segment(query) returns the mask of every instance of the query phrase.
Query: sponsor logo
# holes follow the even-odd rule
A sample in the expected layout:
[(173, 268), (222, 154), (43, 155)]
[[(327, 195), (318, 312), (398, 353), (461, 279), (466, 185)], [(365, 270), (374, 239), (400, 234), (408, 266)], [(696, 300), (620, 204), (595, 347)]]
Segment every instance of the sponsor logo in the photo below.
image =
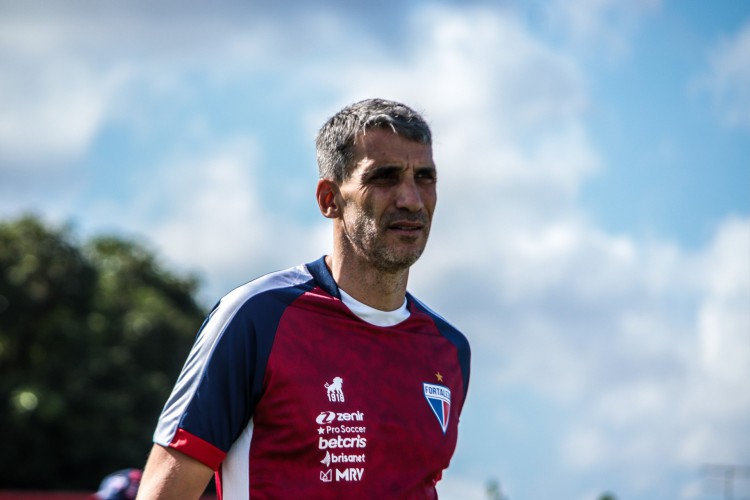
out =
[(343, 470), (335, 469), (335, 477), (336, 481), (358, 481), (363, 477), (364, 468), (348, 468)]
[(366, 459), (366, 455), (364, 453), (358, 454), (349, 454), (343, 453), (335, 454), (331, 454), (330, 451), (326, 451), (326, 455), (324, 457), (320, 462), (322, 464), (326, 467), (330, 467), (331, 464), (346, 463), (365, 463)]
[(336, 421), (341, 422), (360, 421), (364, 421), (364, 413), (360, 411), (345, 413), (336, 413)]
[[(349, 482), (360, 481), (363, 476), (364, 468), (347, 468), (343, 469), (329, 469), (326, 471), (320, 471), (320, 480), (323, 482), (331, 482), (335, 480), (337, 482), (344, 481)], [(335, 476), (333, 475), (335, 470)]]
[[(319, 451), (326, 453), (319, 462), (322, 466), (319, 475), (320, 481), (325, 483), (340, 482), (356, 482), (361, 480), (365, 469), (367, 441), (365, 434), (364, 415), (363, 411), (341, 412), (326, 410), (320, 412), (315, 418)], [(343, 377), (335, 376), (330, 382), (323, 383), (329, 403), (345, 403), (345, 396), (343, 390)]]
[(424, 395), (429, 405), (436, 417), (444, 434), (446, 433), (450, 415), (451, 397), (451, 392), (449, 388), (444, 386), (435, 384), (423, 383), (423, 387)]
[(329, 425), (324, 428), (319, 428), (318, 433), (321, 434), (343, 434), (366, 433), (366, 426), (348, 426), (344, 425), (340, 426), (331, 426)]
[(333, 381), (330, 384), (325, 382), (324, 387), (326, 388), (328, 400), (332, 402), (345, 402), (344, 395), (342, 388), (343, 380), (341, 377), (334, 377)]
[(363, 453), (361, 454), (332, 454), (330, 462), (335, 464), (336, 463), (365, 463), (365, 454)]
[(338, 436), (334, 438), (329, 438), (319, 437), (319, 449), (324, 450), (328, 449), (351, 448), (365, 448), (367, 443), (367, 439), (358, 434), (354, 437), (346, 437)]
[(316, 419), (317, 423), (322, 425), (323, 424), (331, 423), (335, 418), (336, 416), (335, 412), (329, 411), (324, 411), (320, 413)]
[(360, 411), (345, 413), (337, 413), (330, 411), (323, 411), (316, 417), (316, 423), (321, 425), (330, 423), (334, 421), (341, 422), (360, 422), (364, 420), (364, 413)]

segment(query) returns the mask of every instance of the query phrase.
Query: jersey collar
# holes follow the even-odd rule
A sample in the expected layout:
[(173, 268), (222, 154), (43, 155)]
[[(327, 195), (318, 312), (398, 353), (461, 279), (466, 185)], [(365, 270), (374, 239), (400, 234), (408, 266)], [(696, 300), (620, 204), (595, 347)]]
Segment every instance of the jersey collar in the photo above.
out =
[(325, 255), (318, 259), (305, 265), (319, 287), (333, 297), (341, 299), (338, 287), (331, 274), (325, 262)]
[[(305, 265), (305, 266), (319, 287), (332, 296), (341, 300), (341, 296), (339, 289), (328, 268), (325, 262), (325, 255), (324, 255), (316, 260)], [(413, 298), (407, 290), (406, 294), (407, 306), (411, 310), (414, 302)]]

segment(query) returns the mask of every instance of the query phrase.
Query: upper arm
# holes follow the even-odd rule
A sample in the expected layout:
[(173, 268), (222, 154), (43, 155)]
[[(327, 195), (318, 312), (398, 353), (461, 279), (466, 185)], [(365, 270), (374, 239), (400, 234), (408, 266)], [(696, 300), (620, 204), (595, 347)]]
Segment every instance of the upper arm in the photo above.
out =
[(154, 435), (154, 443), (186, 454), (215, 470), (219, 467), (234, 442), (251, 419), (255, 400), (262, 378), (255, 375), (260, 368), (258, 360), (253, 315), (243, 311), (243, 306), (235, 307), (230, 304), (217, 307), (202, 327), (175, 386), (160, 416)]
[(213, 473), (212, 469), (201, 462), (173, 449), (156, 444), (153, 447), (145, 468), (141, 481), (137, 498), (141, 500), (160, 499), (168, 500), (197, 499), (202, 495)]

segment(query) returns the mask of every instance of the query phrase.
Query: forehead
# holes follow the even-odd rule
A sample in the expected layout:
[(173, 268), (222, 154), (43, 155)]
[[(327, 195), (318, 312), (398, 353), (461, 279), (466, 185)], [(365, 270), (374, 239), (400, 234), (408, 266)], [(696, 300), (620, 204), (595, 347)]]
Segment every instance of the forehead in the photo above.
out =
[(387, 164), (407, 166), (434, 166), (432, 155), (432, 149), (430, 145), (408, 139), (388, 129), (375, 128), (359, 134), (355, 140), (354, 157), (354, 168)]

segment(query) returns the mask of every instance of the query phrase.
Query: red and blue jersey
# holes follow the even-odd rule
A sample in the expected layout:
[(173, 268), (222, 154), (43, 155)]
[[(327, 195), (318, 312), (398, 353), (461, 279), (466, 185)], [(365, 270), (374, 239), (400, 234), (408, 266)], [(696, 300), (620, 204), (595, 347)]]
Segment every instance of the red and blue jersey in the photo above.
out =
[(469, 383), (470, 353), (466, 337), (407, 292), (408, 318), (395, 326), (381, 327), (363, 321), (345, 306), (323, 258), (312, 263), (267, 275), (238, 288), (223, 297), (204, 322), (180, 376), (158, 422), (154, 442), (183, 452), (216, 470), (219, 497), (231, 500), (245, 498), (436, 498), (435, 485), (448, 466), (457, 442), (457, 426)]

